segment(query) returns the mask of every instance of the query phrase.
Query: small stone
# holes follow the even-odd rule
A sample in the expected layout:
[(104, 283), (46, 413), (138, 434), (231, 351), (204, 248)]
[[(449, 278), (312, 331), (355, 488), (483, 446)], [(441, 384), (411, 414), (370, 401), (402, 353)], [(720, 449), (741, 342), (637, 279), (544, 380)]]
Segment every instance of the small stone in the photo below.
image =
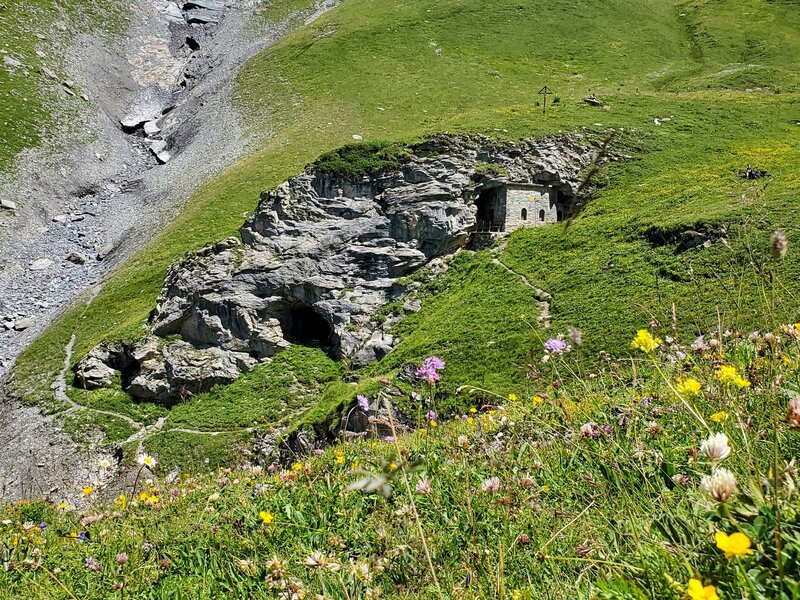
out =
[(34, 320), (31, 318), (24, 318), (17, 320), (14, 324), (14, 329), (17, 331), (22, 331), (27, 329), (34, 325)]
[(156, 121), (148, 121), (144, 126), (144, 131), (147, 136), (152, 136), (158, 134), (161, 130)]
[(353, 140), (358, 141), (359, 141), (363, 140), (363, 136), (358, 134), (353, 134), (352, 137)]
[(86, 263), (86, 257), (81, 254), (76, 252), (71, 252), (67, 257), (68, 261), (78, 265), (82, 265)]
[(97, 260), (101, 261), (107, 257), (111, 253), (114, 248), (113, 244), (106, 244), (99, 249), (96, 256)]
[(2, 208), (8, 210), (16, 210), (17, 208), (16, 204), (13, 202), (8, 200), (0, 199), (0, 208)]
[(51, 259), (44, 258), (34, 261), (31, 266), (30, 269), (34, 271), (43, 270), (50, 268), (54, 263)]
[(66, 223), (68, 220), (68, 216), (64, 214), (60, 214), (53, 217), (51, 221), (62, 224)]
[(23, 66), (20, 61), (10, 56), (4, 56), (3, 61), (4, 65), (14, 68), (19, 68)]

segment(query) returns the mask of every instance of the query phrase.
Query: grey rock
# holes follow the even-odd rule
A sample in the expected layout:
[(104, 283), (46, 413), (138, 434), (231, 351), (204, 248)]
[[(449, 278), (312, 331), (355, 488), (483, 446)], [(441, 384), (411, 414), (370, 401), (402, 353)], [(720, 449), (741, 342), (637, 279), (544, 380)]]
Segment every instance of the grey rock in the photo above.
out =
[(164, 15), (168, 21), (179, 23), (184, 22), (183, 14), (178, 6), (175, 2), (169, 2), (167, 6), (163, 10)]
[(25, 318), (19, 319), (14, 323), (14, 329), (18, 331), (22, 331), (27, 329), (33, 326), (35, 322), (33, 318)]
[(144, 126), (144, 131), (146, 135), (151, 136), (158, 134), (161, 130), (160, 126), (154, 121), (147, 121)]
[(193, 9), (185, 12), (185, 19), (188, 24), (199, 24), (218, 23), (221, 17), (221, 13), (217, 10), (197, 9)]
[(45, 258), (43, 258), (35, 261), (31, 264), (30, 269), (34, 271), (45, 270), (49, 268), (54, 264), (53, 260)]
[(103, 346), (98, 346), (91, 350), (77, 365), (75, 371), (75, 385), (85, 389), (91, 390), (110, 386), (114, 378), (116, 371), (109, 364), (111, 361), (110, 353), (107, 347)]
[(106, 244), (99, 249), (96, 255), (96, 260), (100, 261), (104, 260), (113, 250), (114, 248), (113, 244)]
[(225, 351), (218, 348), (197, 349), (187, 342), (175, 341), (164, 345), (157, 354), (140, 362), (138, 375), (132, 380), (127, 391), (135, 397), (148, 400), (171, 403), (184, 396), (209, 391), (214, 385), (229, 383), (256, 364), (255, 360), (245, 354)]
[(14, 68), (19, 68), (23, 66), (22, 62), (10, 56), (3, 56), (3, 64), (9, 67)]
[(411, 300), (404, 302), (403, 307), (404, 311), (416, 313), (420, 311), (422, 306), (420, 300)]
[(68, 261), (78, 265), (82, 265), (86, 263), (86, 257), (78, 252), (71, 252), (67, 257)]
[(220, 11), (224, 10), (224, 3), (213, 0), (190, 0), (183, 5), (184, 10), (197, 9), (204, 9), (212, 11)]
[(2, 199), (0, 199), (0, 208), (13, 211), (17, 209), (17, 205), (13, 201)]

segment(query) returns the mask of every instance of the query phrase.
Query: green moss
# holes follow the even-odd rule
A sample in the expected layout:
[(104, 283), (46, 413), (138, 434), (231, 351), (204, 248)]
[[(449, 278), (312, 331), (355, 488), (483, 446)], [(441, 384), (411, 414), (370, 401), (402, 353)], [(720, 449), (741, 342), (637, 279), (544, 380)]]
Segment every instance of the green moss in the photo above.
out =
[(314, 167), (320, 172), (328, 175), (341, 177), (351, 181), (357, 181), (366, 176), (372, 176), (391, 169), (397, 169), (410, 154), (405, 145), (389, 142), (367, 142), (356, 144), (348, 144), (336, 150), (322, 154), (314, 163)]

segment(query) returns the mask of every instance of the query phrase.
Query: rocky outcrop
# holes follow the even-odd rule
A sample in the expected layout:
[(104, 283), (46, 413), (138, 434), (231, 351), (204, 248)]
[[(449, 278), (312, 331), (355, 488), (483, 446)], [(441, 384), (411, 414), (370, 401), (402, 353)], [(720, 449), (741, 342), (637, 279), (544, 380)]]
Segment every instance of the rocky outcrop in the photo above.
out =
[[(192, 254), (170, 269), (151, 319), (153, 338), (126, 351), (133, 364), (127, 390), (136, 397), (169, 402), (186, 392), (193, 393), (233, 379), (240, 372), (296, 343), (317, 345), (359, 367), (379, 359), (392, 349), (398, 340), (381, 329), (375, 315), (382, 306), (402, 296), (404, 289), (399, 280), (434, 259), (464, 247), (476, 225), (476, 200), (484, 187), (498, 184), (498, 178), (519, 183), (548, 182), (574, 194), (579, 184), (579, 172), (590, 162), (592, 147), (578, 136), (536, 142), (502, 143), (486, 138), (443, 136), (415, 146), (393, 167), (352, 180), (312, 167), (263, 195), (256, 211), (241, 229), (241, 241), (231, 238)], [(488, 163), (496, 166), (492, 176), (475, 174)], [(182, 340), (160, 344), (159, 338), (178, 335)], [(78, 366), (79, 373), (89, 368), (90, 355)]]

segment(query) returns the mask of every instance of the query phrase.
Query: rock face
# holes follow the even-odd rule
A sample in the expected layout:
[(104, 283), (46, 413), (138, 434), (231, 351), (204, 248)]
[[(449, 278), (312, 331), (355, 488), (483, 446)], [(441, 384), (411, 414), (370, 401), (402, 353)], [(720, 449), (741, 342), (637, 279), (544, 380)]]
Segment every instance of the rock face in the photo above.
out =
[[(153, 338), (124, 351), (129, 375), (123, 374), (123, 383), (134, 397), (170, 402), (187, 392), (194, 393), (234, 379), (239, 373), (295, 343), (318, 346), (359, 366), (378, 360), (398, 342), (382, 330), (374, 317), (381, 306), (402, 296), (405, 288), (397, 281), (432, 260), (464, 247), (476, 226), (476, 200), (482, 189), (498, 180), (475, 174), (481, 164), (500, 165), (503, 180), (525, 183), (554, 182), (574, 194), (579, 184), (579, 173), (591, 160), (592, 146), (576, 136), (544, 141), (501, 144), (487, 138), (443, 136), (410, 148), (411, 153), (394, 167), (354, 181), (311, 168), (263, 195), (256, 211), (241, 229), (242, 242), (233, 237), (192, 254), (170, 269), (151, 319)], [(159, 344), (159, 337), (180, 335), (181, 341)]]

